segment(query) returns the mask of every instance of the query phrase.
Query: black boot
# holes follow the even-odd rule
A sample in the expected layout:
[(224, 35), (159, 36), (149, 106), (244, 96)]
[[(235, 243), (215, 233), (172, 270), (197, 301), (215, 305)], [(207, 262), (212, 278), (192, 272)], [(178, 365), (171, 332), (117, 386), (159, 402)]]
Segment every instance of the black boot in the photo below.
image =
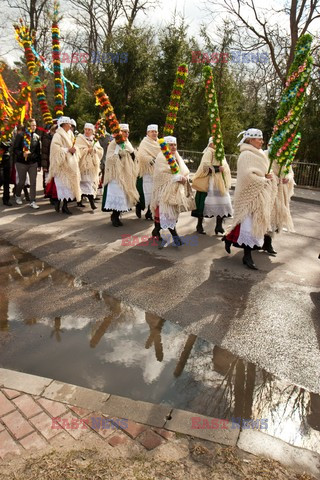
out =
[(54, 207), (57, 213), (59, 213), (60, 209), (60, 205), (61, 201), (57, 199), (54, 199)]
[(216, 236), (218, 233), (224, 234), (225, 232), (222, 225), (223, 225), (223, 217), (219, 216), (216, 217), (216, 223), (215, 232)]
[(180, 246), (184, 245), (184, 243), (178, 235), (175, 228), (173, 229), (168, 228), (173, 238), (174, 242), (174, 243), (176, 246)]
[(152, 222), (153, 218), (152, 213), (150, 209), (150, 206), (148, 206), (148, 209), (145, 215), (145, 219), (147, 220), (151, 220)]
[(264, 234), (264, 243), (262, 247), (262, 250), (266, 251), (272, 256), (274, 256), (278, 253), (273, 249), (272, 242), (272, 238), (271, 236), (266, 234), (265, 236)]
[(115, 210), (114, 209), (111, 215), (112, 226), (113, 225), (115, 227), (119, 227), (118, 220), (118, 214), (117, 216), (118, 212)]
[(244, 246), (244, 251), (243, 264), (247, 265), (250, 269), (253, 269), (258, 270), (257, 266), (254, 263), (252, 259), (251, 254), (252, 249), (250, 247), (246, 246), (245, 248)]
[(139, 218), (141, 218), (141, 211), (142, 211), (140, 202), (139, 201), (136, 205), (136, 216)]
[(94, 196), (92, 195), (88, 195), (88, 197), (90, 204), (92, 210), (98, 209), (97, 208), (97, 207), (94, 202)]
[(206, 233), (203, 228), (203, 217), (198, 217), (198, 221), (196, 229), (197, 233), (202, 234), (204, 234), (205, 236)]
[(158, 249), (162, 249), (165, 246), (166, 242), (161, 236), (160, 233), (161, 228), (160, 223), (156, 222), (153, 224), (155, 225), (153, 230), (152, 233), (152, 237), (155, 237), (158, 241)]
[(62, 208), (62, 212), (69, 215), (72, 215), (72, 213), (68, 208), (67, 204), (67, 200), (65, 199), (64, 198)]
[(220, 240), (225, 242), (225, 249), (228, 254), (232, 253), (231, 252), (231, 248), (232, 242), (228, 240), (227, 239), (225, 235), (224, 237)]

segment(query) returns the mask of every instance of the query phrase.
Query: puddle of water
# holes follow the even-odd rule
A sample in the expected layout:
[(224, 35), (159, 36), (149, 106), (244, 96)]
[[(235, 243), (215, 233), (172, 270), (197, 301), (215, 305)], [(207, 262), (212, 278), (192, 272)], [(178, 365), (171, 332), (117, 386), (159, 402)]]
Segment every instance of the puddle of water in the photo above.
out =
[(178, 326), (164, 320), (157, 316), (121, 302), (101, 291), (92, 291), (80, 280), (55, 269), (8, 243), (0, 241), (0, 250), (0, 279), (0, 366), (139, 400), (166, 404), (200, 414), (219, 418), (268, 419), (268, 429), (264, 431), (295, 445), (320, 452), (320, 396), (309, 392), (297, 386), (287, 384), (257, 366), (191, 334), (187, 334)]

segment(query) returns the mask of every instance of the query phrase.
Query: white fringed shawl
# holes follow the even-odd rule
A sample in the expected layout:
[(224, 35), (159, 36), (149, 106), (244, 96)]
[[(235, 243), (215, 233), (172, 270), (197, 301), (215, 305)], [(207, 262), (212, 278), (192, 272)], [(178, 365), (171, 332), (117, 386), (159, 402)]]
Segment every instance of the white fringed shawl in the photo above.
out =
[(130, 154), (134, 152), (134, 150), (131, 144), (128, 140), (125, 143), (125, 149), (123, 150), (117, 144), (115, 140), (112, 140), (108, 147), (106, 159), (104, 182), (105, 185), (113, 180), (116, 180), (126, 194), (131, 204), (134, 205), (139, 201), (139, 194), (136, 188), (137, 167), (136, 162), (134, 162)]
[[(190, 211), (194, 209), (195, 205), (191, 188), (189, 183), (183, 184), (173, 181), (173, 174), (171, 173), (170, 166), (161, 151), (156, 158), (155, 164), (153, 189), (151, 203), (151, 208), (154, 214), (156, 209), (160, 204), (163, 214), (171, 218), (175, 218), (178, 213), (184, 211)], [(180, 169), (180, 174), (184, 176), (188, 176), (190, 172), (185, 163), (178, 153), (176, 151), (175, 157)]]
[(50, 163), (48, 181), (57, 176), (63, 184), (71, 191), (75, 198), (79, 201), (81, 200), (80, 180), (79, 159), (79, 155), (78, 148), (74, 154), (65, 151), (64, 148), (71, 148), (73, 145), (73, 141), (74, 137), (72, 132), (67, 132), (61, 127), (59, 127), (53, 137), (50, 148)]
[[(220, 164), (215, 157), (215, 151), (212, 147), (208, 147), (204, 150), (201, 162), (193, 178), (194, 181), (197, 178), (206, 177), (209, 173), (209, 168), (212, 168), (214, 166), (219, 166)], [(214, 168), (211, 175), (212, 176), (214, 188), (218, 189), (223, 196), (231, 187), (231, 174), (229, 166), (225, 158), (222, 165), (224, 168), (223, 176), (221, 172), (215, 173)]]
[(277, 191), (277, 183), (276, 178), (268, 179), (265, 176), (268, 170), (269, 162), (267, 157), (262, 150), (256, 148), (249, 144), (242, 144), (240, 147), (240, 152), (237, 165), (237, 180), (234, 197), (234, 216), (231, 230), (248, 216), (252, 216), (252, 234), (257, 238), (263, 237), (270, 227), (271, 217), (271, 213)]
[(138, 176), (142, 177), (147, 174), (153, 176), (154, 170), (154, 164), (152, 161), (156, 158), (160, 151), (160, 146), (158, 142), (154, 140), (147, 136), (141, 141), (137, 153), (138, 172)]
[[(99, 182), (100, 161), (103, 155), (103, 149), (99, 143), (95, 143), (93, 147), (93, 140), (91, 141), (81, 134), (79, 134), (76, 139), (75, 145), (79, 151), (79, 166), (81, 177), (84, 176), (89, 177), (96, 190)], [(89, 153), (90, 146), (93, 150), (92, 153)]]

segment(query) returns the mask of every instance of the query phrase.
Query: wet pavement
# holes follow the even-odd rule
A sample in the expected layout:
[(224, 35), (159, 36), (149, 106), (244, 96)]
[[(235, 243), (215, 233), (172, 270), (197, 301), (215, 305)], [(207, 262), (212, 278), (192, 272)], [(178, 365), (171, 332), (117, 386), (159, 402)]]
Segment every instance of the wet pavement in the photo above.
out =
[[(92, 290), (84, 281), (58, 270), (7, 242), (0, 241), (0, 367), (17, 370), (148, 402), (166, 404), (203, 415), (231, 420), (237, 418), (267, 420), (267, 433), (297, 446), (303, 447), (320, 453), (320, 396), (301, 387), (282, 380), (254, 364), (183, 328), (154, 314), (132, 306), (109, 295), (104, 290)], [(270, 290), (264, 295), (267, 302)], [(253, 280), (249, 288), (256, 288)]]

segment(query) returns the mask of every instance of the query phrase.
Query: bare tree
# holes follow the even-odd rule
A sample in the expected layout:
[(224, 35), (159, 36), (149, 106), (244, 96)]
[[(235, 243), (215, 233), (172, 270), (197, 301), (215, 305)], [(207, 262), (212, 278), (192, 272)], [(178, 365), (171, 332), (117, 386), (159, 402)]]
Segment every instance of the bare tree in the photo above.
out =
[[(217, 6), (222, 7), (224, 11), (228, 13), (233, 20), (235, 29), (238, 35), (238, 43), (241, 48), (246, 51), (251, 51), (263, 46), (267, 46), (270, 54), (272, 64), (277, 75), (284, 85), (285, 80), (294, 57), (294, 52), (298, 38), (308, 30), (311, 24), (315, 19), (320, 18), (320, 0), (292, 0), (288, 6), (284, 3), (283, 7), (277, 10), (273, 8), (260, 8), (256, 6), (254, 0), (226, 0), (222, 2), (219, 0), (209, 0), (206, 4), (211, 14), (215, 14)], [(289, 32), (284, 30), (279, 19), (284, 14), (288, 20), (287, 25)], [(277, 16), (277, 21), (272, 21), (273, 16)]]
[(148, 9), (156, 6), (155, 0), (120, 0), (120, 2), (122, 9), (127, 21), (127, 27), (130, 31), (136, 18), (139, 12), (143, 12), (145, 14)]
[[(34, 39), (34, 47), (43, 55), (47, 41), (47, 35), (51, 32), (50, 27), (50, 21), (51, 23), (49, 12), (50, 4), (49, 0), (6, 0), (8, 5), (13, 11), (17, 10), (17, 17), (24, 19), (22, 20), (29, 26), (31, 30), (35, 31), (36, 35)], [(17, 22), (17, 18), (13, 19)]]

